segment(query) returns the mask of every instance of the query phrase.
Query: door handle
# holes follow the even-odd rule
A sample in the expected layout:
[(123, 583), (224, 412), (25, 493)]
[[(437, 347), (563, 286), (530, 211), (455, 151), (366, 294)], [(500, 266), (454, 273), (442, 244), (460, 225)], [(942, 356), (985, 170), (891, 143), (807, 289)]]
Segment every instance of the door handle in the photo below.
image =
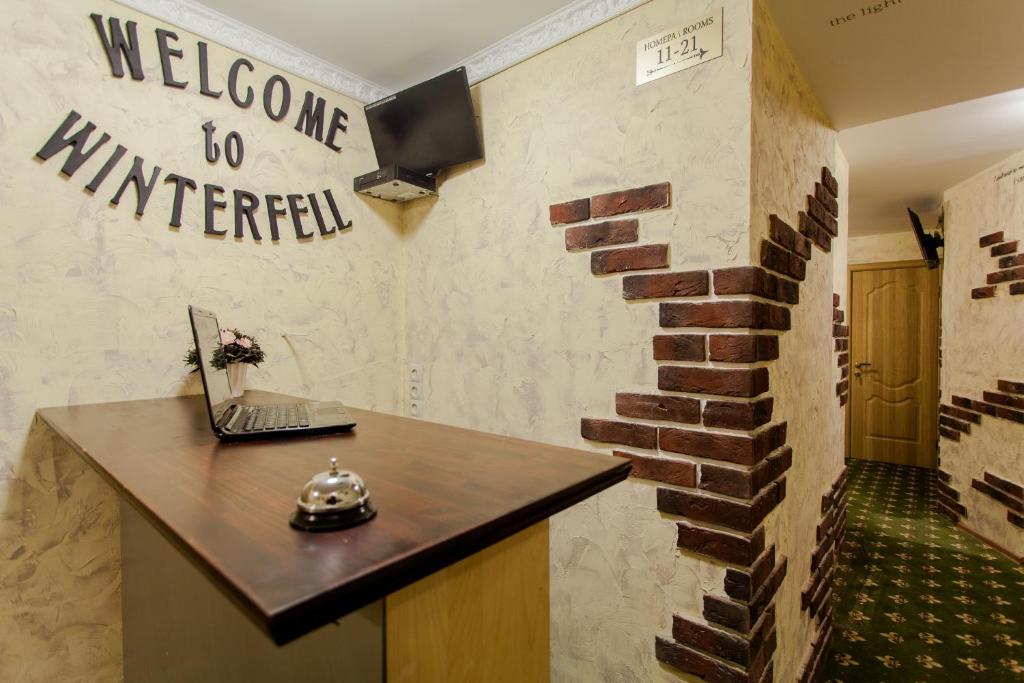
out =
[(858, 369), (862, 369), (866, 367), (870, 367), (873, 365), (869, 362), (859, 362), (854, 365), (854, 367)]

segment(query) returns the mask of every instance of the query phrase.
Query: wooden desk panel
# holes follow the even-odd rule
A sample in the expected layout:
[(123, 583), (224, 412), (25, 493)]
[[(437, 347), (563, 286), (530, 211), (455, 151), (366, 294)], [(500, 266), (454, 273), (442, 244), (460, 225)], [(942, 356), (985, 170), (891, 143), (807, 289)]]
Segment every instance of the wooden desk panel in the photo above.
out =
[[(359, 425), (348, 435), (222, 445), (211, 433), (202, 396), (40, 409), (39, 416), (73, 446), (137, 509), (279, 643), (285, 643), (491, 545), (624, 479), (630, 470), (627, 460), (366, 411), (351, 410)], [(311, 534), (291, 530), (287, 521), (301, 487), (313, 473), (326, 469), (331, 456), (363, 477), (380, 512), (370, 523), (341, 532)], [(288, 401), (289, 397), (249, 391), (247, 402)]]

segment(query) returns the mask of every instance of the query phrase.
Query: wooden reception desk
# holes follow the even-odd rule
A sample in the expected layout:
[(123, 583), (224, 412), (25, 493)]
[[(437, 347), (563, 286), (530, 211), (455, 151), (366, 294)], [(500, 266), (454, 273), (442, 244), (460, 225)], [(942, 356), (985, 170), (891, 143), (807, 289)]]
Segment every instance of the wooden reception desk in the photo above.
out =
[[(544, 681), (548, 679), (548, 517), (626, 478), (630, 467), (626, 460), (366, 411), (351, 410), (359, 426), (349, 435), (222, 445), (211, 433), (202, 396), (41, 409), (38, 415), (109, 482), (120, 494), (125, 675), (127, 681), (274, 681), (278, 680), (399, 681)], [(302, 486), (315, 473), (326, 469), (330, 457), (362, 476), (380, 513), (369, 523), (343, 531), (315, 534), (296, 531), (287, 524)], [(244, 400), (254, 403), (290, 401), (290, 397), (250, 391)]]

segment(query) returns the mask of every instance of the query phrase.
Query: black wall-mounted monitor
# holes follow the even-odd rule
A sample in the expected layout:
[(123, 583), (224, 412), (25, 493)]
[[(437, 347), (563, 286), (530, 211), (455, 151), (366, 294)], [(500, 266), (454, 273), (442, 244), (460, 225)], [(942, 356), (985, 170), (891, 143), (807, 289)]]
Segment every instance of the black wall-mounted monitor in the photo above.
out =
[(425, 175), (430, 175), (441, 169), (481, 158), (483, 153), (465, 69), (461, 67), (365, 106), (365, 112), (378, 163), (381, 168), (392, 164)]
[(933, 235), (925, 232), (919, 216), (912, 209), (907, 208), (910, 217), (914, 233), (919, 245), (923, 258), (927, 263), (929, 268), (935, 268), (940, 264), (940, 259), (938, 253), (938, 248), (945, 246), (943, 236), (937, 235)]

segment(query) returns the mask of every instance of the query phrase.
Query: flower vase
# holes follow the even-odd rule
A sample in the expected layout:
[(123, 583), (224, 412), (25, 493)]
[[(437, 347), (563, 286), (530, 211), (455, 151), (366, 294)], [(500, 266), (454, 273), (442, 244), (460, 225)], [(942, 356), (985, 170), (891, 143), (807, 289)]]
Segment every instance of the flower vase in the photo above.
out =
[(232, 398), (239, 398), (244, 394), (245, 388), (245, 382), (247, 367), (246, 363), (237, 362), (235, 363), (228, 363), (226, 367), (229, 384)]

